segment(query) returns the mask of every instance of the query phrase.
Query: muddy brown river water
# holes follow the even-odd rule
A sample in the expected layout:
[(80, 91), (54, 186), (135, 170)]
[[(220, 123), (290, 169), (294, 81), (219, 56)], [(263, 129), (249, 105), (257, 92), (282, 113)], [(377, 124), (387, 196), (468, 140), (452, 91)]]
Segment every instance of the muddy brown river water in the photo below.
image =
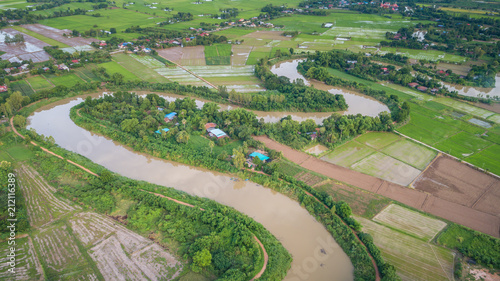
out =
[(290, 281), (305, 280), (334, 280), (343, 281), (353, 280), (353, 267), (349, 259), (323, 226), (318, 222), (297, 202), (279, 193), (244, 179), (235, 180), (224, 174), (167, 161), (136, 152), (113, 141), (108, 138), (91, 133), (75, 125), (69, 117), (69, 112), (72, 107), (83, 101), (83, 98), (70, 98), (41, 108), (29, 117), (29, 128), (33, 128), (40, 134), (53, 137), (58, 145), (70, 151), (78, 153), (116, 173), (135, 179), (178, 189), (196, 195), (212, 199), (222, 204), (230, 206), (251, 217), (265, 227), (279, 239), (284, 246), (293, 256), (292, 266), (285, 279)]

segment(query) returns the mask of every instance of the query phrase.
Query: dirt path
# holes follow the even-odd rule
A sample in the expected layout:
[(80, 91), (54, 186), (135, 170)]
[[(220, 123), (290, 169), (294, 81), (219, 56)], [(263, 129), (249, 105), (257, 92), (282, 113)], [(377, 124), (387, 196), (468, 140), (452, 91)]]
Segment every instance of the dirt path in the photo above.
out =
[(313, 157), (270, 139), (266, 136), (257, 136), (253, 138), (262, 142), (269, 148), (282, 152), (285, 157), (295, 163), (305, 168), (310, 170), (371, 192), (379, 194), (425, 212), (429, 213), (482, 232), (495, 237), (500, 237), (500, 217), (487, 213), (450, 201), (445, 198), (440, 198), (428, 193), (422, 191), (409, 188), (383, 180), (342, 167), (330, 163)]

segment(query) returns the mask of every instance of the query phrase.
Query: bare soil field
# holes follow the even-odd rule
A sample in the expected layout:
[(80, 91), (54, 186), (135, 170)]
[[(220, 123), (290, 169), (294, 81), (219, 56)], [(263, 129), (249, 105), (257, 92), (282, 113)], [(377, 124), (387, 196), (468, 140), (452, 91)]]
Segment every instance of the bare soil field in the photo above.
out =
[(69, 38), (62, 35), (65, 34), (69, 35), (73, 32), (68, 29), (61, 30), (56, 28), (51, 27), (40, 24), (30, 24), (26, 25), (22, 25), (22, 27), (47, 37), (66, 44), (73, 47), (92, 44), (90, 43), (95, 42), (99, 42), (99, 40), (91, 38), (75, 37), (71, 37)]
[(495, 184), (491, 185), (475, 203), (473, 206), (473, 208), (478, 210), (484, 212), (500, 217), (500, 210), (499, 206), (500, 202), (500, 181), (497, 181)]
[(158, 54), (163, 57), (169, 60), (185, 66), (202, 65), (206, 65), (205, 58), (204, 50), (204, 46), (195, 46), (193, 47), (177, 47), (160, 50), (158, 50)]
[[(437, 197), (466, 206), (471, 207), (488, 188), (492, 185), (498, 183), (498, 179), (461, 163), (451, 158), (445, 156), (441, 156), (433, 162), (422, 175), (420, 175), (413, 185), (417, 189), (430, 193)], [(500, 209), (500, 203), (497, 207), (497, 214)]]
[(71, 280), (98, 280), (95, 274), (85, 258), (80, 251), (73, 236), (69, 232), (67, 226), (63, 224), (56, 224), (45, 228), (35, 235), (34, 239), (34, 243), (37, 248), (40, 255), (40, 259), (45, 266), (50, 272), (46, 272), (50, 280), (55, 278), (53, 277), (61, 277), (65, 275), (71, 276)]
[[(42, 47), (51, 46), (44, 42), (33, 37), (18, 31), (10, 28), (0, 30), (0, 50), (6, 53), (0, 56), (1, 60), (16, 60), (16, 59), (20, 61), (25, 60), (33, 60), (33, 62), (41, 62), (49, 60), (50, 58), (49, 54), (44, 51)], [(5, 36), (8, 35), (12, 37), (17, 34), (21, 34), (24, 36), (25, 42), (15, 43), (5, 43)]]
[(7, 271), (10, 267), (8, 263), (8, 258), (7, 256), (10, 252), (8, 243), (3, 243), (0, 248), (0, 280), (44, 280), (41, 266), (37, 258), (32, 241), (29, 237), (25, 237), (16, 239), (16, 266), (15, 275)]
[[(495, 183), (489, 176), (449, 158), (444, 161), (454, 161), (454, 163), (449, 162), (451, 168), (440, 167), (441, 169), (450, 170), (451, 178), (458, 170), (463, 174), (455, 175), (465, 182), (453, 181), (457, 190), (454, 194), (446, 191), (441, 192), (453, 198), (444, 197), (440, 198), (441, 193), (433, 194), (433, 190), (426, 185), (435, 186), (442, 187), (431, 179), (419, 183), (420, 189), (407, 188), (402, 186), (332, 164), (313, 157), (272, 140), (265, 136), (256, 136), (255, 139), (263, 142), (267, 147), (282, 152), (284, 156), (293, 162), (305, 168), (346, 183), (387, 197), (410, 206), (496, 237), (500, 237), (500, 218), (494, 215), (479, 211), (481, 207), (477, 204), (472, 208), (475, 201), (487, 190), (487, 186)], [(467, 200), (466, 196), (458, 192), (473, 192), (477, 195), (474, 200)], [(450, 200), (459, 198), (471, 203), (468, 207)], [(472, 191), (467, 191), (471, 183), (477, 187), (471, 187)], [(438, 165), (440, 158), (431, 165)], [(432, 169), (428, 168), (423, 175)], [(426, 188), (431, 191), (424, 192)]]
[(171, 280), (177, 276), (182, 268), (182, 264), (172, 255), (158, 245), (134, 232), (115, 222), (111, 219), (95, 213), (86, 212), (75, 215), (70, 221), (71, 226), (79, 240), (87, 247), (92, 247), (89, 253), (106, 280), (144, 279), (157, 280)]
[(55, 197), (53, 194), (56, 190), (51, 186), (32, 168), (26, 165), (21, 165), (17, 171), (20, 176), (20, 185), (27, 202), (27, 208), (30, 224), (34, 227), (39, 227), (51, 221), (57, 217), (80, 208), (79, 207), (70, 205), (70, 203), (62, 199)]
[(265, 39), (278, 40), (285, 41), (289, 41), (292, 39), (289, 37), (287, 37), (280, 35), (284, 32), (280, 31), (256, 31), (242, 36), (242, 38), (250, 38)]
[(253, 46), (241, 45), (233, 45), (232, 48), (233, 55), (231, 59), (231, 65), (236, 66), (243, 66), (245, 65), (249, 55), (253, 48)]

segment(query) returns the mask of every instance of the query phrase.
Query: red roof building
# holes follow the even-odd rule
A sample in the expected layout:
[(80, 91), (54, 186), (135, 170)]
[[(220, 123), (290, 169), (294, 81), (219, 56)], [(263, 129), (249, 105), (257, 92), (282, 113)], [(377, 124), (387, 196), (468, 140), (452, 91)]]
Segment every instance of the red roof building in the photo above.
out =
[(8, 88), (5, 84), (4, 86), (0, 86), (0, 92), (5, 92), (9, 89)]
[(411, 83), (409, 83), (408, 86), (414, 88), (418, 86), (419, 84), (415, 82)]
[(423, 92), (427, 90), (427, 87), (421, 86), (420, 86), (416, 88), (418, 89), (418, 90)]

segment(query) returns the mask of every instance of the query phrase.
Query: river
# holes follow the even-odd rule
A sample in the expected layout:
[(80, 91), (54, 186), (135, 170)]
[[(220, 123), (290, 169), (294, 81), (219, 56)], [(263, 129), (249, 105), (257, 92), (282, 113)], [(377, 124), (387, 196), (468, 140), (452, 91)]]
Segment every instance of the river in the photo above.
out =
[(497, 97), (500, 98), (500, 74), (495, 77), (495, 83), (496, 87), (492, 88), (473, 87), (446, 83), (441, 83), (450, 91), (457, 91), (461, 95), (474, 97), (491, 98)]
[(83, 98), (70, 98), (42, 107), (29, 117), (28, 129), (33, 128), (40, 134), (53, 137), (58, 145), (67, 150), (78, 153), (116, 173), (135, 179), (178, 189), (194, 195), (205, 197), (235, 208), (260, 223), (281, 241), (283, 245), (293, 256), (292, 267), (285, 279), (290, 281), (305, 280), (334, 280), (343, 281), (353, 280), (353, 267), (348, 257), (342, 250), (323, 226), (318, 222), (297, 202), (281, 194), (249, 181), (235, 180), (224, 174), (172, 162), (136, 152), (113, 141), (108, 138), (91, 133), (75, 125), (69, 117), (69, 112), (72, 107), (83, 101)]
[(368, 96), (344, 89), (327, 85), (322, 82), (307, 79), (297, 71), (297, 66), (299, 62), (304, 61), (303, 59), (296, 59), (294, 60), (286, 61), (276, 64), (271, 67), (271, 72), (279, 76), (284, 76), (293, 81), (297, 79), (302, 79), (306, 85), (312, 86), (315, 88), (327, 91), (333, 94), (342, 94), (346, 101), (348, 108), (343, 114), (360, 114), (373, 117), (378, 116), (378, 114), (384, 111), (390, 112), (389, 108), (384, 104), (373, 98)]

